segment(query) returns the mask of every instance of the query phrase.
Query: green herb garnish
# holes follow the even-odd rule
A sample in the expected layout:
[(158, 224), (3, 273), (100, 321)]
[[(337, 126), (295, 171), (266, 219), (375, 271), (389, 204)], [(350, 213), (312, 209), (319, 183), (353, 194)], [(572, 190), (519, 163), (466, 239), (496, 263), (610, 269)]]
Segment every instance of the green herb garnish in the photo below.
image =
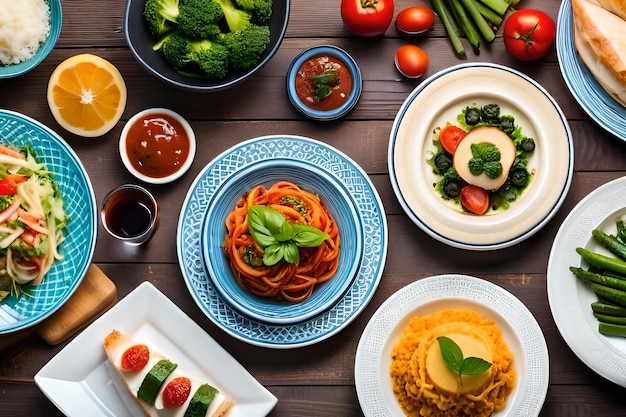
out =
[(475, 357), (471, 357), (463, 358), (463, 352), (456, 342), (449, 338), (441, 335), (437, 340), (439, 344), (442, 357), (448, 368), (458, 376), (459, 380), (459, 389), (462, 390), (462, 375), (478, 375), (487, 371), (492, 365), (491, 363), (481, 358)]
[(339, 84), (339, 80), (338, 75), (336, 70), (330, 69), (319, 75), (311, 75), (310, 78), (315, 84), (316, 87), (315, 94), (316, 99), (318, 102), (323, 100), (331, 94), (333, 89)]
[(283, 259), (288, 263), (298, 264), (300, 260), (299, 247), (317, 247), (330, 237), (327, 234), (312, 226), (300, 224), (291, 224), (277, 211), (267, 206), (255, 205), (248, 208), (248, 226), (251, 234), (256, 243), (264, 249), (263, 263), (268, 266), (275, 265)]

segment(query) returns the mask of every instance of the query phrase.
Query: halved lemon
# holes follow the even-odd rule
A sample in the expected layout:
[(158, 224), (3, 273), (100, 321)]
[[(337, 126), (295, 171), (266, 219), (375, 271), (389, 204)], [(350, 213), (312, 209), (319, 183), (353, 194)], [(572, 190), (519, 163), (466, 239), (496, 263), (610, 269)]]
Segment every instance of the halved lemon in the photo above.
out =
[(86, 137), (93, 137), (102, 136), (113, 128), (121, 117), (126, 105), (127, 91), (125, 83), (118, 69), (108, 61), (98, 56), (91, 54), (80, 54), (71, 57), (60, 63), (50, 76), (47, 92), (47, 101), (53, 116), (60, 125), (71, 133)]

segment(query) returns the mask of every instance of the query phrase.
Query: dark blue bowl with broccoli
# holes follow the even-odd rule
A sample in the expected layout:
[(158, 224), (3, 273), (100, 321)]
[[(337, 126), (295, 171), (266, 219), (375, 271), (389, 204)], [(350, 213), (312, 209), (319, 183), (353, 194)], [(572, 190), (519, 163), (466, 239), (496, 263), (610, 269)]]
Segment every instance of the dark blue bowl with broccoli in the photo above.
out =
[(151, 73), (161, 80), (180, 88), (197, 91), (216, 91), (231, 87), (243, 81), (267, 63), (279, 48), (287, 28), (290, 4), (290, 0), (127, 0), (124, 29), (127, 42), (136, 59)]

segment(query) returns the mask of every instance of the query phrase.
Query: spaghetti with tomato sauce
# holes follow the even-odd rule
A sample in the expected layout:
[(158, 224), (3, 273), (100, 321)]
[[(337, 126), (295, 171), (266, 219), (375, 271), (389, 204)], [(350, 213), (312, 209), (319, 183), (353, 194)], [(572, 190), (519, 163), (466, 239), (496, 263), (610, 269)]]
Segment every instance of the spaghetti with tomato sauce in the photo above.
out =
[[(315, 286), (333, 278), (338, 268), (340, 244), (340, 236), (337, 224), (318, 196), (302, 189), (293, 183), (282, 181), (276, 183), (269, 188), (258, 186), (252, 189), (238, 200), (233, 211), (228, 215), (225, 222), (226, 235), (223, 247), (235, 277), (242, 287), (258, 297), (299, 303), (307, 299), (312, 293)], [(287, 222), (312, 226), (327, 234), (329, 238), (316, 247), (299, 247), (300, 259), (298, 264), (289, 263), (283, 260), (272, 266), (263, 265), (263, 249), (254, 240), (249, 230), (247, 218), (249, 206), (264, 205), (281, 213)]]

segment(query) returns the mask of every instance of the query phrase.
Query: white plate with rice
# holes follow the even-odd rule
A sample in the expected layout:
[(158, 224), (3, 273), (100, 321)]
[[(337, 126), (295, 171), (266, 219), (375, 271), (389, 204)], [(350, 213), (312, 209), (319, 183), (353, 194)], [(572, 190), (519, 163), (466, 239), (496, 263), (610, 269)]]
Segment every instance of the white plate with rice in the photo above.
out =
[(535, 318), (523, 303), (511, 293), (492, 283), (475, 277), (451, 274), (434, 276), (418, 280), (399, 290), (387, 299), (372, 316), (362, 335), (357, 348), (355, 366), (355, 383), (359, 402), (365, 417), (383, 416), (390, 417), (406, 417), (393, 392), (390, 374), (391, 352), (411, 318), (417, 315), (426, 315), (443, 309), (460, 308), (470, 309), (495, 322), (514, 357), (514, 364), (517, 375), (516, 386), (507, 399), (506, 408), (492, 416), (497, 417), (526, 417), (539, 415), (547, 393), (549, 377), (549, 356), (544, 336)]

